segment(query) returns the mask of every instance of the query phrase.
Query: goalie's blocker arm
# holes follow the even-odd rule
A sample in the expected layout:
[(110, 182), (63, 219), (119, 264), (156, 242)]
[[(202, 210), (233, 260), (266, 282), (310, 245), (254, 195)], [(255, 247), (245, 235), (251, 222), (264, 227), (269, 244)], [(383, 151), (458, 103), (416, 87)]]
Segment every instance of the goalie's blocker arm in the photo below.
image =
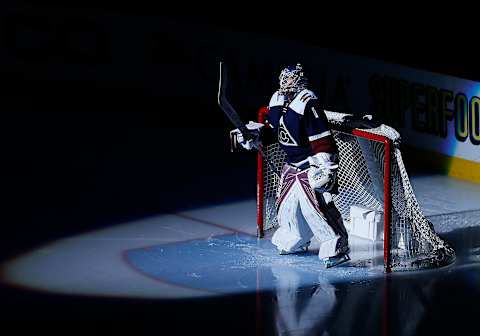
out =
[(238, 129), (238, 128), (231, 131), (230, 130), (231, 150), (236, 152), (240, 147), (240, 146), (247, 150), (250, 150), (254, 148), (258, 149), (262, 142), (263, 133), (264, 128), (265, 128), (263, 124), (251, 121), (244, 127), (243, 131)]
[[(245, 127), (246, 131), (235, 129), (230, 132), (231, 143), (231, 147), (232, 151), (237, 151), (242, 147), (247, 150), (255, 149), (259, 149), (259, 145), (266, 146), (277, 142), (273, 129), (268, 122), (264, 124), (256, 122), (250, 121)], [(247, 133), (245, 137), (245, 132)]]

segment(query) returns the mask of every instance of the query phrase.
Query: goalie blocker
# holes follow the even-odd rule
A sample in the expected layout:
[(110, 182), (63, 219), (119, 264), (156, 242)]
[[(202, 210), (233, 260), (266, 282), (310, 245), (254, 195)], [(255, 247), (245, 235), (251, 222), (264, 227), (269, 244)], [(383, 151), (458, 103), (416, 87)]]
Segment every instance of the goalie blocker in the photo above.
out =
[(242, 147), (247, 150), (250, 150), (256, 148), (261, 144), (260, 140), (261, 130), (264, 126), (263, 124), (251, 121), (245, 126), (250, 133), (247, 140), (242, 133), (238, 128), (230, 131), (230, 135), (231, 151), (238, 151)]

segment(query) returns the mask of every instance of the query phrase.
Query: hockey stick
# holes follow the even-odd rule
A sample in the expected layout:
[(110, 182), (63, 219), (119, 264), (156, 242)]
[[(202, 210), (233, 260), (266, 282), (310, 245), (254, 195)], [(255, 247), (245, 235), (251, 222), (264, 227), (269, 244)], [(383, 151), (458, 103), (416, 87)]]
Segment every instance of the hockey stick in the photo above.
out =
[[(245, 125), (241, 120), (238, 114), (228, 101), (226, 96), (227, 80), (227, 74), (226, 67), (223, 62), (220, 62), (219, 89), (218, 87), (218, 103), (220, 107), (230, 120), (235, 127), (241, 132), (243, 136), (246, 141), (254, 139), (254, 135)], [(262, 156), (267, 162), (274, 173), (280, 178), (280, 173), (272, 162), (267, 157), (262, 145), (257, 146), (253, 146), (260, 152)]]

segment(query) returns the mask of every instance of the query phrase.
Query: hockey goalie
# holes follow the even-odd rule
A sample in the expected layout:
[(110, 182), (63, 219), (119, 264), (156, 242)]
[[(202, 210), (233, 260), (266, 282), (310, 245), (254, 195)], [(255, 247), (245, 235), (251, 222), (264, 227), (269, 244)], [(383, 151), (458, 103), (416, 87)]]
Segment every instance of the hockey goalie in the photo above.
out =
[[(367, 229), (369, 239), (378, 239), (378, 232), (382, 233), (385, 272), (403, 271), (441, 267), (455, 262), (455, 250), (436, 233), (432, 224), (424, 215), (417, 201), (402, 158), (400, 134), (392, 127), (371, 121), (370, 115), (359, 118), (353, 115), (324, 110), (315, 94), (307, 88), (307, 83), (301, 64), (283, 69), (280, 75), (279, 89), (272, 95), (268, 107), (259, 111), (260, 123), (243, 124), (234, 110), (224, 98), (224, 88), (220, 85), (219, 104), (237, 128), (231, 132), (234, 145), (239, 143), (247, 150), (257, 148), (262, 155), (259, 161), (259, 236), (263, 235), (264, 229), (277, 228), (271, 240), (282, 254), (300, 253), (307, 250), (313, 237), (319, 242), (319, 257), (328, 268), (349, 260), (349, 239), (344, 223), (349, 223), (352, 235), (352, 225), (368, 225), (360, 228), (363, 233)], [(375, 222), (371, 222), (359, 217), (356, 209), (362, 209), (374, 214)], [(383, 229), (378, 230), (379, 216), (383, 217)]]
[(293, 254), (307, 251), (313, 237), (320, 243), (319, 257), (327, 268), (349, 261), (349, 248), (348, 235), (340, 213), (333, 201), (333, 197), (338, 191), (337, 179), (338, 159), (338, 150), (329, 127), (326, 116), (315, 94), (307, 88), (307, 79), (300, 63), (283, 69), (279, 77), (279, 89), (271, 96), (266, 123), (262, 124), (250, 122), (247, 126), (248, 137), (238, 129), (232, 131), (233, 137), (247, 150), (276, 141), (287, 155), (286, 162), (282, 169), (276, 200), (277, 218), (279, 225), (272, 238), (272, 242), (277, 248), (280, 254)]

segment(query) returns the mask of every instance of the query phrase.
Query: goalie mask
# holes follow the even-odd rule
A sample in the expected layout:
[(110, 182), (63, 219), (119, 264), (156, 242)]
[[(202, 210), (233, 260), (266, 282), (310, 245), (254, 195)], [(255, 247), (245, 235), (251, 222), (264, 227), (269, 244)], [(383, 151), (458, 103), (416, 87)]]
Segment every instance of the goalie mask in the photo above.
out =
[(306, 88), (307, 80), (304, 76), (303, 69), (300, 63), (295, 66), (289, 66), (283, 69), (279, 77), (280, 82), (280, 86), (279, 93), (283, 95), (288, 95), (295, 94)]

